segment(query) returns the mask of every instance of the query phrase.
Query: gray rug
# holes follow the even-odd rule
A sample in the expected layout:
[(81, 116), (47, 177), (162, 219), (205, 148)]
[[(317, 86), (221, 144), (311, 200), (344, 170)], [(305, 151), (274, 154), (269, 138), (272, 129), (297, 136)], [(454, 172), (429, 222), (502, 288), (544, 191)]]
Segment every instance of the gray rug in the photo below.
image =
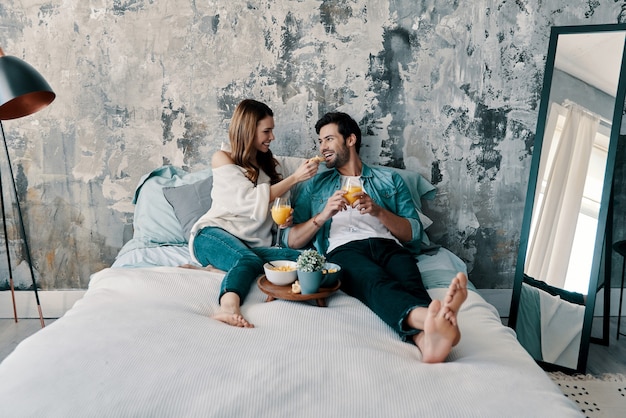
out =
[(569, 375), (558, 372), (546, 373), (560, 388), (564, 395), (576, 403), (587, 417), (626, 417), (626, 376), (619, 374), (605, 374), (600, 376), (586, 375)]

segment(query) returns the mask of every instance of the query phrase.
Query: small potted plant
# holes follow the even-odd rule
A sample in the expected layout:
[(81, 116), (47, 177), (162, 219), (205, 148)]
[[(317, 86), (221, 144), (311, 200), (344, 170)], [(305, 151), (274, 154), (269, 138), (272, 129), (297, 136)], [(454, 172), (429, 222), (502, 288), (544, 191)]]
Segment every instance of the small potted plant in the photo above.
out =
[(297, 268), (297, 274), (302, 294), (310, 294), (317, 293), (323, 276), (323, 270), (325, 262), (325, 257), (312, 248), (308, 250), (304, 250), (299, 256), (296, 262)]
[(320, 271), (323, 269), (325, 261), (326, 261), (325, 257), (313, 249), (307, 249), (302, 252), (297, 259), (296, 263), (298, 271), (309, 272), (313, 272)]

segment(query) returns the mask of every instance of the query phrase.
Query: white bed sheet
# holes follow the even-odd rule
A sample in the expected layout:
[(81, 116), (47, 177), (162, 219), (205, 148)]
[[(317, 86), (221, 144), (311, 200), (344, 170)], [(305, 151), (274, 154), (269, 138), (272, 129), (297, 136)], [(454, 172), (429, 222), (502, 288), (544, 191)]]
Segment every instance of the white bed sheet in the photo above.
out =
[[(512, 330), (502, 325), (495, 309), (476, 292), (471, 292), (458, 317), (463, 338), (444, 364), (421, 364), (419, 350), (402, 340), (362, 303), (338, 290), (329, 300), (326, 309), (305, 302), (275, 301), (265, 303), (265, 295), (255, 286), (242, 308), (244, 315), (257, 326), (253, 329), (234, 328), (208, 318), (218, 308), (217, 297), (222, 274), (174, 267), (148, 267), (144, 268), (110, 268), (94, 274), (84, 297), (63, 317), (22, 342), (0, 365), (0, 416), (15, 417), (293, 417), (400, 417), (433, 416), (481, 417), (582, 416), (576, 406), (568, 400), (518, 343)], [(441, 299), (446, 289), (430, 289), (431, 296)]]
[(199, 265), (191, 259), (190, 253), (187, 245), (183, 245), (177, 246), (170, 245), (166, 246), (162, 246), (146, 248), (138, 248), (119, 254), (111, 267), (126, 267), (130, 268), (143, 267), (166, 266), (180, 266), (186, 264)]
[[(172, 246), (174, 245), (134, 249), (118, 255), (112, 267), (117, 268), (123, 267), (128, 268), (166, 266), (180, 266), (185, 264), (199, 266), (191, 257), (187, 245)], [(444, 247), (440, 247), (437, 251), (427, 254), (422, 254), (417, 257), (419, 269), (422, 274), (427, 288), (447, 287), (455, 272), (461, 271), (466, 272), (466, 266), (460, 258)]]

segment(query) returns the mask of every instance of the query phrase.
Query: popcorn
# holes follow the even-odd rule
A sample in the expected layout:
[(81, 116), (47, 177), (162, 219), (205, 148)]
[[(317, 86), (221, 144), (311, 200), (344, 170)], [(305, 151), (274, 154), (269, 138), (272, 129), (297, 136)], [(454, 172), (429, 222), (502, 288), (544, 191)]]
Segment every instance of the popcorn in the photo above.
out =
[(297, 294), (301, 293), (301, 287), (298, 280), (297, 280), (293, 283), (292, 284), (292, 293)]

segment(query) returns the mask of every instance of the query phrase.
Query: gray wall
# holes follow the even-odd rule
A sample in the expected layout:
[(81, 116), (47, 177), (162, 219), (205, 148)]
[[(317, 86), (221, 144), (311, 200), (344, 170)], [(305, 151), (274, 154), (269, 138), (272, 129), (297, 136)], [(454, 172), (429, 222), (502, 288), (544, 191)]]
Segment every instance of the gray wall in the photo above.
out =
[[(25, 215), (36, 270), (43, 289), (86, 288), (90, 274), (111, 264), (118, 250), (132, 234), (132, 193), (142, 175), (163, 164), (175, 164), (195, 171), (208, 167), (211, 155), (227, 137), (228, 119), (239, 100), (249, 96), (266, 102), (276, 111), (277, 139), (272, 146), (276, 155), (313, 156), (316, 143), (313, 124), (324, 112), (337, 109), (351, 113), (365, 129), (363, 156), (366, 162), (417, 170), (438, 187), (438, 197), (425, 206), (425, 213), (436, 221), (430, 236), (462, 257), (471, 269), (470, 277), (479, 288), (511, 288), (512, 284), (550, 27), (554, 25), (617, 23), (623, 1), (520, 0), (424, 1), (406, 0), (251, 0), (247, 1), (123, 0), (3, 0), (0, 6), (0, 45), (6, 53), (26, 60), (44, 75), (59, 96), (47, 109), (33, 115), (4, 123)], [(18, 282), (28, 286), (23, 263), (18, 269)]]

